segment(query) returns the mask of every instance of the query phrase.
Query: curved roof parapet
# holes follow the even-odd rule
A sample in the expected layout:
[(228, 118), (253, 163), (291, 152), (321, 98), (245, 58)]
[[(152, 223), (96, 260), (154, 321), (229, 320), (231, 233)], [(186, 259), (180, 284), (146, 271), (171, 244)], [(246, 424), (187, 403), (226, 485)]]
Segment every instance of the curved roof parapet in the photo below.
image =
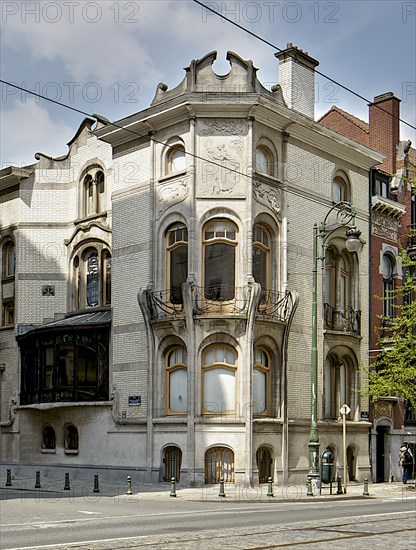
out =
[(259, 91), (256, 75), (258, 69), (254, 67), (252, 60), (245, 60), (232, 51), (228, 51), (226, 57), (230, 64), (230, 69), (228, 73), (224, 75), (219, 75), (214, 72), (212, 66), (217, 57), (217, 51), (212, 51), (200, 59), (196, 60), (192, 60), (189, 66), (185, 67), (186, 75), (179, 85), (169, 91), (166, 84), (160, 83), (157, 87), (154, 99), (151, 104), (152, 106), (178, 96), (186, 92), (213, 93), (247, 93)]

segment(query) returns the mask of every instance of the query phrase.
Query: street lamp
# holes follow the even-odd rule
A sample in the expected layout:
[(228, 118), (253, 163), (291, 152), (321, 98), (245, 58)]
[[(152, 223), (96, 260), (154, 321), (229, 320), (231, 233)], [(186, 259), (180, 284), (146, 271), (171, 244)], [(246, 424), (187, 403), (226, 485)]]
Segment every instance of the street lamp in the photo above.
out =
[[(317, 268), (318, 260), (321, 260), (321, 267), (323, 270), (324, 265), (326, 245), (328, 239), (339, 226), (346, 226), (352, 222), (353, 227), (346, 232), (346, 247), (349, 252), (357, 252), (361, 246), (360, 236), (361, 232), (355, 227), (355, 209), (350, 202), (341, 201), (335, 204), (328, 212), (321, 224), (314, 224), (313, 233), (313, 270), (312, 293), (312, 339), (311, 362), (311, 423), (309, 445), (309, 465), (308, 478), (316, 480), (319, 476), (319, 439), (317, 419), (317, 388), (318, 370), (317, 366), (318, 362), (317, 341)], [(327, 222), (329, 217), (334, 210), (337, 210), (336, 219), (336, 227), (327, 234)], [(318, 258), (318, 239), (321, 247), (321, 254)]]

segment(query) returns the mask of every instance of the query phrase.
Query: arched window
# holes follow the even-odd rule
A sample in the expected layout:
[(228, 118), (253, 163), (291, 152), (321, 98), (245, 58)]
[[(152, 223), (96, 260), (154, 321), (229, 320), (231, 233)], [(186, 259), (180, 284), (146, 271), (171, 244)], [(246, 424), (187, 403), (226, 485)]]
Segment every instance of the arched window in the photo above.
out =
[(176, 346), (169, 350), (166, 355), (166, 384), (167, 390), (166, 394), (167, 400), (167, 414), (187, 414), (187, 356), (186, 349), (181, 346)]
[(79, 449), (79, 440), (78, 431), (76, 427), (72, 425), (69, 425), (65, 426), (65, 432), (64, 436), (65, 442), (65, 450), (74, 451)]
[(267, 446), (262, 446), (257, 449), (256, 456), (256, 460), (259, 473), (259, 484), (267, 483), (269, 477), (273, 477), (273, 470), (272, 466), (273, 462), (271, 450)]
[(234, 483), (234, 453), (231, 449), (224, 447), (215, 447), (207, 450), (205, 454), (205, 483), (208, 484), (219, 483), (221, 478), (223, 479), (225, 483)]
[(83, 179), (84, 199), (84, 215), (87, 216), (93, 215), (102, 212), (106, 209), (105, 190), (105, 180), (104, 173), (100, 170), (91, 169)]
[[(2, 254), (2, 278), (5, 284), (10, 281), (15, 277), (15, 246), (12, 240), (8, 239), (3, 245), (1, 250)], [(1, 321), (3, 326), (12, 326), (15, 322), (15, 311), (14, 292), (6, 298), (3, 290), (2, 311), (2, 317)]]
[(327, 357), (325, 364), (325, 378), (324, 383), (325, 405), (324, 410), (326, 418), (336, 419), (340, 417), (340, 409), (345, 403), (350, 407), (351, 412), (347, 418), (354, 418), (356, 405), (356, 394), (355, 389), (359, 386), (356, 379), (357, 373), (350, 358), (345, 356), (340, 359), (335, 355), (331, 355)]
[(74, 309), (82, 309), (106, 306), (111, 304), (111, 255), (108, 249), (104, 248), (100, 243), (95, 246), (82, 249), (73, 259), (73, 277), (74, 299)]
[(382, 259), (383, 288), (383, 315), (386, 317), (394, 317), (394, 283), (395, 261), (390, 254), (383, 254)]
[(235, 412), (236, 408), (236, 382), (237, 360), (237, 353), (231, 346), (223, 344), (212, 344), (205, 349), (203, 353), (202, 365), (203, 377), (202, 375), (203, 414), (223, 414)]
[(167, 271), (167, 287), (170, 292), (170, 303), (175, 304), (183, 304), (182, 289), (182, 284), (187, 281), (188, 271), (188, 232), (185, 224), (175, 224), (170, 227), (166, 233)]
[(256, 172), (267, 175), (272, 176), (274, 175), (274, 156), (269, 148), (264, 145), (260, 145), (256, 147), (255, 155), (256, 157)]
[(254, 349), (253, 387), (253, 410), (254, 414), (266, 414), (269, 410), (270, 365), (270, 358), (268, 352), (262, 348), (258, 347)]
[(14, 277), (15, 273), (15, 246), (13, 241), (7, 241), (3, 246), (2, 254), (3, 264), (2, 268), (3, 274), (3, 278)]
[(221, 301), (232, 300), (235, 295), (235, 279), (236, 245), (237, 245), (236, 236), (237, 231), (235, 225), (229, 221), (225, 220), (216, 220), (210, 222), (205, 226), (203, 234), (204, 242), (204, 296), (206, 300)]
[(263, 225), (255, 225), (253, 231), (253, 277), (262, 287), (262, 289), (271, 289), (271, 239), (269, 231)]
[(350, 191), (349, 186), (347, 182), (344, 178), (340, 176), (336, 176), (332, 182), (331, 192), (332, 202), (337, 203), (343, 201), (350, 201)]
[(175, 446), (169, 446), (164, 449), (163, 458), (164, 468), (164, 472), (163, 481), (170, 481), (174, 477), (177, 483), (180, 481), (180, 473), (182, 457), (182, 452), (180, 448)]
[(175, 145), (168, 150), (167, 157), (167, 173), (173, 173), (185, 170), (186, 166), (185, 151), (184, 147), (181, 145)]
[(326, 329), (338, 331), (349, 332), (356, 334), (360, 334), (360, 312), (356, 310), (354, 294), (354, 284), (355, 272), (353, 256), (345, 250), (340, 253), (334, 248), (331, 247), (326, 250), (325, 261), (324, 311), (325, 315), (324, 321)]
[(55, 449), (56, 445), (56, 443), (55, 430), (49, 425), (45, 425), (43, 428), (42, 444), (42, 448), (52, 450), (50, 449)]

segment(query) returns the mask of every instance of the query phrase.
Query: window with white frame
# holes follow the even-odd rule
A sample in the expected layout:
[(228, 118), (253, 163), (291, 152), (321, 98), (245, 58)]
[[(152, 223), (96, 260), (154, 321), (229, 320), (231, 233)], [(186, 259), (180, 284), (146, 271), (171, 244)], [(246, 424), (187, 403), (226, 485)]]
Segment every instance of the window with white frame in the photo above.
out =
[(396, 263), (395, 260), (391, 254), (385, 253), (382, 257), (383, 290), (383, 316), (388, 317), (394, 317), (394, 276)]
[(210, 222), (205, 225), (203, 233), (204, 265), (204, 296), (206, 300), (221, 301), (232, 300), (235, 295), (235, 275), (236, 255), (237, 239), (236, 241), (237, 230), (236, 226), (230, 221), (222, 219), (218, 219)]
[(166, 394), (167, 404), (167, 414), (187, 414), (187, 356), (186, 349), (181, 346), (175, 346), (167, 351), (166, 356), (166, 384), (167, 390)]
[(235, 349), (228, 345), (224, 344), (212, 344), (205, 349), (202, 356), (202, 376), (203, 414), (224, 414), (236, 412), (236, 397), (237, 353)]
[(186, 282), (188, 274), (188, 232), (186, 226), (180, 222), (169, 227), (166, 233), (166, 246), (167, 264), (166, 268), (167, 274), (167, 286), (170, 296), (169, 301), (173, 304), (183, 304), (182, 289), (182, 284)]

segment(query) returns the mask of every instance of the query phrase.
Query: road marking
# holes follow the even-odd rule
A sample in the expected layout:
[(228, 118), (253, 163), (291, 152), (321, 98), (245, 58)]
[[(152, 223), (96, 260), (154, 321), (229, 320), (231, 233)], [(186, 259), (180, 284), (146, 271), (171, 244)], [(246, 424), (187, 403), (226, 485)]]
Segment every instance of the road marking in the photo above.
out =
[(90, 511), (86, 511), (80, 510), (77, 512), (85, 514), (92, 514), (90, 515), (96, 514), (101, 515), (101, 512)]

